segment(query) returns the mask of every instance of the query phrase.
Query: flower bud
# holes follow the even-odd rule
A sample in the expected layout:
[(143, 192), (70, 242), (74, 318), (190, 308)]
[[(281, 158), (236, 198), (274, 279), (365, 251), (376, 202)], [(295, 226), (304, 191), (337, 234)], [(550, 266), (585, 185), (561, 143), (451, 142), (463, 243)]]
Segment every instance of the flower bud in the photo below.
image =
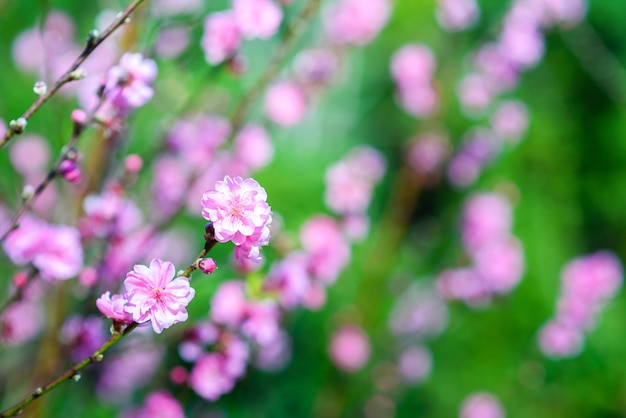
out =
[(202, 273), (206, 274), (210, 274), (215, 271), (217, 267), (216, 262), (211, 258), (204, 258), (198, 262), (198, 268)]
[(40, 96), (45, 95), (47, 92), (47, 86), (45, 82), (43, 81), (37, 81), (34, 85), (33, 89), (34, 93)]
[(81, 109), (74, 109), (71, 114), (71, 118), (74, 123), (79, 125), (83, 125), (86, 123), (87, 119), (87, 115), (85, 111)]
[(16, 120), (11, 120), (9, 123), (9, 128), (16, 134), (22, 134), (25, 129), (27, 125), (27, 121), (25, 118), (21, 117)]
[(59, 166), (59, 172), (63, 177), (67, 181), (75, 184), (80, 182), (82, 177), (80, 169), (75, 161), (65, 159), (67, 160), (63, 160)]

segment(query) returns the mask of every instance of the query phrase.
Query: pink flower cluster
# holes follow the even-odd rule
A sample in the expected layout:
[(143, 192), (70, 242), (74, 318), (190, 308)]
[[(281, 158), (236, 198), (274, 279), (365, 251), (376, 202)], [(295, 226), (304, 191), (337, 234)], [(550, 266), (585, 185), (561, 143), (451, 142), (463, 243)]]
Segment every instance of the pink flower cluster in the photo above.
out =
[(127, 273), (124, 283), (125, 292), (121, 294), (110, 296), (110, 292), (106, 292), (96, 301), (96, 305), (103, 315), (120, 323), (130, 323), (135, 322), (141, 324), (150, 321), (154, 332), (159, 333), (177, 323), (186, 321), (188, 316), (186, 307), (196, 293), (190, 286), (188, 278), (184, 277), (178, 277), (173, 280), (175, 273), (174, 265), (154, 258), (149, 266), (135, 265), (133, 271)]
[(216, 181), (215, 188), (205, 192), (202, 197), (202, 216), (213, 223), (216, 241), (223, 242), (232, 241), (235, 245), (235, 259), (247, 259), (260, 262), (260, 247), (268, 244), (270, 236), (270, 226), (272, 219), (272, 212), (270, 207), (267, 203), (267, 194), (264, 188), (260, 186), (258, 182), (250, 178), (244, 179), (237, 177), (233, 178), (226, 176), (223, 181)]
[(598, 252), (593, 254), (576, 258), (567, 263), (561, 274), (561, 292), (557, 305), (557, 314), (545, 324), (539, 333), (539, 345), (544, 355), (555, 358), (573, 357), (579, 354), (583, 347), (584, 333), (589, 332), (594, 328), (598, 317), (604, 306), (617, 292), (621, 287), (623, 279), (623, 268), (618, 258), (610, 252)]
[(469, 267), (444, 270), (438, 277), (436, 282), (438, 293), (445, 298), (462, 300), (470, 306), (484, 304), (494, 295), (501, 295), (510, 292), (519, 282), (523, 276), (525, 265), (521, 245), (511, 232), (511, 205), (505, 197), (496, 193), (484, 193), (471, 196), (464, 205), (462, 224), (462, 238), (465, 250), (472, 263)]
[(251, 347), (255, 347), (257, 362), (266, 367), (278, 367), (288, 359), (288, 351), (285, 346), (287, 340), (279, 325), (280, 312), (276, 303), (268, 299), (260, 300), (251, 300), (246, 296), (245, 281), (228, 281), (221, 284), (212, 298), (210, 315), (211, 321), (199, 324), (187, 335), (179, 347), (179, 353), (184, 360), (194, 363), (191, 372), (185, 379), (191, 388), (199, 395), (213, 402), (232, 389), (236, 381), (244, 375), (248, 363), (251, 359)]
[(436, 14), (437, 20), (440, 26), (444, 29), (451, 32), (461, 31), (470, 28), (477, 22), (480, 12), (479, 8), (475, 0), (438, 0)]
[(431, 50), (426, 46), (419, 44), (407, 44), (396, 51), (391, 60), (391, 74), (397, 86), (397, 94), (396, 99), (398, 103), (407, 113), (419, 118), (426, 118), (432, 116), (437, 109), (439, 99), (432, 82), (436, 67), (436, 60)]
[(386, 24), (391, 12), (391, 6), (388, 0), (340, 0), (330, 6), (323, 15), (325, 31), (332, 42), (341, 45), (357, 45), (362, 46), (371, 42), (378, 34)]
[(105, 84), (105, 92), (107, 99), (121, 114), (125, 114), (129, 109), (142, 106), (150, 100), (154, 93), (153, 89), (151, 85), (157, 75), (157, 67), (155, 62), (150, 59), (145, 59), (141, 53), (125, 53), (120, 59), (119, 64), (109, 69)]
[(233, 58), (239, 49), (243, 39), (269, 39), (277, 32), (283, 17), (282, 9), (272, 0), (233, 0), (232, 9), (209, 14), (204, 22), (204, 34), (201, 41), (201, 45), (204, 51), (207, 62), (212, 65), (216, 65)]
[(88, 195), (83, 202), (83, 208), (86, 215), (79, 222), (81, 233), (84, 238), (89, 238), (96, 237), (100, 238), (109, 237), (119, 237), (124, 236), (137, 229), (142, 223), (143, 217), (137, 205), (131, 200), (123, 197), (119, 191), (112, 188), (106, 190), (99, 195)]
[(350, 325), (351, 326), (344, 326), (335, 331), (332, 336), (329, 348), (330, 358), (337, 367), (347, 372), (355, 372), (362, 368), (369, 359), (371, 351), (370, 342), (368, 337), (362, 329), (358, 327)]
[(308, 99), (305, 91), (298, 82), (290, 80), (281, 80), (271, 85), (267, 90), (264, 101), (264, 111), (266, 116), (274, 123), (282, 127), (292, 127), (297, 125), (302, 121), (306, 114), (308, 107)]
[(78, 230), (73, 227), (61, 225), (52, 225), (30, 216), (26, 216), (21, 219), (19, 227), (9, 234), (3, 245), (3, 249), (14, 264), (23, 265), (30, 263), (37, 268), (41, 277), (47, 280), (65, 280), (77, 276), (83, 265), (83, 251)]

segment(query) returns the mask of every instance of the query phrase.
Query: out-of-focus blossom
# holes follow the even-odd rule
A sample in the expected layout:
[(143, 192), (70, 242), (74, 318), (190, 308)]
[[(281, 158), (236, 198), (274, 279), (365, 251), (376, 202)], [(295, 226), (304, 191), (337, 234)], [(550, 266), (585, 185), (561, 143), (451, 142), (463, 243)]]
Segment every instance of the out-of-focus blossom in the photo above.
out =
[(318, 86), (328, 84), (335, 75), (339, 67), (339, 63), (337, 57), (331, 50), (319, 48), (301, 51), (296, 57), (294, 61), (294, 71), (299, 81), (306, 85)]
[(83, 234), (89, 233), (86, 235), (100, 237), (125, 235), (139, 227), (142, 221), (142, 215), (137, 206), (132, 200), (123, 198), (115, 190), (108, 190), (99, 195), (88, 195), (83, 202), (83, 208), (85, 212), (86, 218), (81, 221)]
[(419, 383), (425, 381), (429, 376), (432, 370), (432, 354), (424, 347), (420, 346), (416, 346), (404, 350), (399, 357), (397, 368), (404, 381), (411, 383)]
[(422, 176), (432, 176), (438, 173), (448, 155), (449, 151), (445, 140), (441, 135), (431, 133), (422, 135), (411, 140), (408, 146), (408, 151), (406, 155), (407, 162), (416, 173)]
[(289, 361), (291, 357), (291, 344), (287, 333), (281, 332), (278, 337), (273, 339), (269, 344), (259, 346), (259, 347), (255, 361), (255, 366), (263, 370), (275, 372), (283, 368)]
[(232, 5), (235, 21), (243, 37), (247, 39), (259, 38), (260, 39), (268, 39), (276, 33), (283, 18), (283, 13), (281, 8), (272, 0), (233, 0)]
[(234, 140), (233, 146), (235, 154), (235, 158), (245, 164), (251, 171), (255, 171), (261, 169), (271, 162), (274, 153), (274, 149), (267, 131), (260, 125), (248, 125), (238, 132)]
[(180, 55), (188, 46), (190, 42), (190, 38), (189, 29), (182, 27), (174, 27), (161, 30), (155, 42), (155, 51), (158, 56), (165, 58), (174, 58)]
[(332, 337), (329, 349), (331, 359), (336, 366), (341, 369), (348, 372), (354, 372), (362, 368), (366, 363), (370, 356), (370, 343), (366, 334), (359, 328), (355, 326), (344, 326), (335, 332)]
[(487, 285), (476, 272), (473, 268), (459, 268), (445, 270), (438, 275), (436, 282), (436, 288), (439, 295), (445, 299), (456, 300), (461, 300), (471, 306), (482, 306), (490, 300), (491, 292)]
[(304, 117), (308, 108), (307, 98), (303, 90), (297, 82), (284, 80), (273, 84), (267, 91), (264, 101), (264, 111), (267, 117), (273, 122), (283, 127), (292, 127), (300, 123)]
[(233, 56), (238, 49), (241, 43), (241, 34), (234, 15), (232, 11), (227, 11), (217, 12), (209, 14), (204, 22), (204, 33), (201, 41), (201, 45), (208, 63), (214, 65), (218, 64)]
[(181, 14), (190, 14), (199, 12), (202, 8), (203, 4), (202, 0), (154, 0), (151, 4), (153, 12), (158, 16), (173, 16)]
[(149, 267), (141, 265), (135, 265), (134, 270), (128, 273), (124, 282), (125, 292), (124, 296), (127, 301), (125, 309), (132, 317), (135, 322), (140, 323), (151, 321), (152, 328), (157, 333), (161, 333), (165, 329), (179, 322), (184, 322), (188, 316), (186, 307), (195, 294), (195, 290), (190, 287), (189, 280), (183, 276), (173, 279), (175, 275), (175, 268), (171, 263), (162, 261), (158, 259), (153, 259)]
[(228, 392), (233, 388), (235, 380), (225, 372), (225, 359), (223, 355), (218, 353), (209, 353), (201, 357), (194, 365), (190, 375), (188, 383), (195, 392), (202, 397), (210, 401), (215, 401), (222, 395)]
[(513, 63), (522, 68), (529, 68), (534, 66), (540, 61), (543, 56), (545, 48), (543, 35), (539, 29), (533, 25), (529, 24), (513, 22), (505, 25), (503, 32), (500, 35), (499, 44), (503, 54)]
[(522, 102), (514, 100), (509, 100), (501, 103), (495, 110), (491, 117), (491, 122), (494, 133), (501, 138), (510, 142), (515, 143), (519, 141), (526, 131), (528, 127), (528, 111), (526, 107)]
[[(14, 143), (9, 150), (9, 155), (13, 166), (21, 175), (39, 174), (44, 172), (50, 159), (50, 148), (47, 142), (42, 138), (36, 135), (23, 135), (20, 140)], [(0, 127), (0, 134), (3, 134), (1, 125)]]
[(235, 329), (243, 320), (246, 314), (247, 302), (245, 295), (244, 283), (240, 281), (228, 281), (222, 283), (213, 296), (211, 304), (211, 318), (215, 323), (227, 325)]
[(25, 342), (36, 336), (42, 328), (44, 318), (40, 303), (36, 301), (26, 300), (12, 302), (0, 315), (0, 342), (7, 345), (17, 345)]
[(72, 316), (66, 320), (61, 329), (60, 336), (63, 343), (69, 348), (71, 356), (74, 361), (80, 361), (92, 355), (106, 340), (106, 336), (102, 326), (102, 322), (100, 318), (93, 316), (83, 318), (79, 316)]
[(403, 293), (396, 303), (389, 318), (389, 325), (393, 333), (397, 335), (407, 335), (418, 336), (421, 338), (433, 337), (440, 334), (446, 328), (448, 321), (448, 311), (445, 303), (432, 289), (413, 286), (403, 292)]
[(429, 84), (434, 76), (436, 65), (436, 61), (433, 52), (427, 46), (420, 44), (407, 44), (396, 51), (393, 56), (391, 62), (391, 73), (394, 80), (398, 85), (404, 88)]
[(300, 233), (300, 239), (302, 243), (302, 247), (308, 258), (309, 262), (307, 270), (313, 279), (318, 280), (325, 284), (332, 284), (337, 278), (339, 274), (348, 263), (350, 259), (351, 251), (348, 243), (341, 233), (339, 225), (334, 219), (326, 216), (316, 216), (308, 220), (302, 227)]
[(542, 327), (539, 333), (539, 345), (543, 353), (548, 356), (556, 358), (573, 357), (577, 355), (582, 351), (583, 345), (583, 336), (582, 331), (574, 327), (559, 321), (550, 321)]
[(378, 34), (386, 24), (391, 12), (391, 6), (387, 0), (340, 0), (328, 7), (324, 16), (324, 27), (326, 32), (332, 41), (338, 44), (342, 44), (365, 45), (372, 41)]
[(401, 88), (398, 92), (397, 96), (398, 104), (410, 115), (420, 118), (427, 118), (433, 116), (438, 109), (439, 99), (438, 94), (432, 85), (421, 85), (405, 88)]
[(496, 94), (494, 90), (496, 86), (490, 82), (492, 81), (483, 74), (470, 73), (472, 74), (465, 75), (461, 80), (458, 89), (458, 97), (464, 111), (470, 116), (485, 109), (491, 104)]
[(227, 175), (223, 181), (217, 181), (214, 189), (209, 190), (204, 193), (201, 200), (202, 208), (202, 216), (206, 219), (212, 221), (215, 233), (215, 239), (219, 242), (232, 241), (243, 254), (244, 258), (258, 259), (258, 252), (260, 247), (266, 245), (269, 241), (269, 228), (272, 218), (272, 212), (270, 207), (267, 203), (267, 194), (264, 188), (260, 186), (258, 182), (250, 178), (244, 180), (240, 177), (231, 178)]
[(471, 196), (465, 203), (463, 210), (462, 233), (463, 243), (470, 252), (474, 249), (486, 243), (501, 239), (509, 236), (512, 223), (512, 210), (510, 202), (501, 194), (493, 193), (482, 193)]
[(439, 0), (436, 12), (437, 20), (442, 28), (452, 32), (464, 30), (472, 26), (477, 22), (480, 12), (477, 4), (475, 0)]
[(307, 272), (307, 258), (305, 254), (294, 252), (287, 255), (284, 259), (274, 264), (268, 274), (264, 285), (264, 289), (271, 292), (275, 292), (281, 305), (287, 309), (292, 309), (302, 303), (309, 291), (311, 284), (311, 279)]
[(171, 156), (166, 155), (159, 158), (154, 162), (152, 170), (154, 174), (151, 189), (153, 198), (156, 204), (154, 209), (165, 215), (169, 215), (175, 212), (183, 204), (187, 192), (188, 184), (191, 174), (189, 168), (181, 159)]
[(125, 112), (130, 108), (140, 107), (149, 101), (153, 95), (153, 89), (151, 85), (157, 75), (157, 67), (155, 62), (150, 59), (145, 59), (141, 53), (125, 53), (121, 58), (118, 65), (114, 66), (108, 71), (105, 88), (108, 100), (120, 111)]
[(472, 253), (472, 258), (476, 271), (487, 285), (493, 293), (503, 294), (509, 292), (518, 284), (522, 277), (524, 272), (524, 260), (521, 245), (516, 239), (510, 238), (502, 240), (495, 240), (486, 244), (481, 246)]
[(478, 392), (467, 397), (463, 402), (460, 412), (460, 418), (505, 418), (505, 413), (503, 407), (495, 396), (486, 392)]
[(121, 416), (121, 418), (185, 418), (184, 410), (181, 404), (169, 393), (165, 391), (157, 391), (151, 393), (147, 396), (143, 407), (137, 410), (125, 411)]

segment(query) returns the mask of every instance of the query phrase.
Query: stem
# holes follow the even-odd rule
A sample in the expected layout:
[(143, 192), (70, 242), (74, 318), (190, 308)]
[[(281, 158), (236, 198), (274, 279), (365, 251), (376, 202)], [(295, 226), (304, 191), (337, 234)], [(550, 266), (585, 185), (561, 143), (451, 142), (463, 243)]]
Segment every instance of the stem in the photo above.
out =
[[(118, 16), (116, 20), (107, 27), (102, 34), (94, 36), (90, 36), (84, 49), (67, 71), (57, 79), (49, 89), (47, 93), (38, 97), (35, 101), (19, 118), (27, 121), (36, 112), (64, 85), (74, 80), (73, 72), (90, 56), (93, 51), (117, 29), (124, 24), (129, 16), (144, 0), (136, 0), (131, 4)], [(3, 138), (0, 139), (0, 149), (7, 145), (14, 135), (21, 132), (10, 128), (6, 132)]]
[(250, 106), (256, 99), (266, 88), (269, 83), (275, 78), (282, 67), (283, 62), (291, 51), (298, 37), (304, 29), (306, 25), (317, 12), (321, 4), (321, 0), (309, 0), (295, 18), (293, 22), (286, 30), (286, 32), (280, 44), (274, 53), (267, 67), (255, 84), (238, 103), (231, 118), (232, 132), (237, 132), (243, 123)]
[(103, 360), (103, 354), (120, 340), (136, 328), (138, 324), (134, 323), (127, 326), (123, 331), (115, 333), (96, 351), (90, 356), (75, 365), (66, 371), (61, 375), (52, 381), (45, 385), (37, 388), (28, 396), (13, 406), (0, 413), (0, 418), (11, 417), (16, 415), (25, 407), (31, 403), (36, 399), (47, 393), (69, 379), (79, 380), (80, 376), (80, 370), (93, 363)]

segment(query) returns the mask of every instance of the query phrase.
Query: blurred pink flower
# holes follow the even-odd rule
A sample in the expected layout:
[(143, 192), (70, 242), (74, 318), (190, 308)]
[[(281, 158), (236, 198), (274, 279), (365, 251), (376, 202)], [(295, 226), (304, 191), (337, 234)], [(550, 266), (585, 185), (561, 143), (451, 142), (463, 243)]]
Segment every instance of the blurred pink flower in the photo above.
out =
[(126, 303), (125, 309), (132, 317), (135, 322), (140, 323), (151, 321), (153, 330), (157, 333), (161, 333), (163, 329), (168, 328), (176, 323), (186, 321), (188, 316), (186, 307), (195, 294), (195, 290), (190, 287), (189, 280), (184, 277), (179, 277), (173, 280), (175, 273), (175, 268), (171, 263), (162, 261), (158, 259), (153, 259), (149, 267), (142, 265), (135, 265), (133, 271), (127, 273), (124, 283)]
[(515, 100), (508, 100), (500, 103), (491, 116), (491, 123), (495, 134), (505, 140), (516, 144), (525, 133), (528, 127), (528, 111), (526, 107), (522, 102)]
[(437, 174), (447, 158), (449, 152), (446, 141), (442, 136), (432, 133), (428, 133), (412, 139), (408, 145), (408, 149), (405, 158), (412, 169), (417, 173), (424, 176), (433, 175)]
[(370, 356), (370, 343), (366, 334), (359, 328), (355, 326), (344, 326), (333, 334), (329, 349), (331, 359), (336, 366), (341, 369), (348, 372), (354, 372), (362, 368), (366, 363)]
[(87, 195), (82, 203), (86, 218), (81, 221), (83, 233), (92, 236), (101, 237), (126, 235), (139, 227), (143, 221), (143, 217), (135, 202), (122, 196), (115, 190), (109, 189), (98, 195)]
[(7, 345), (17, 345), (25, 342), (36, 336), (42, 330), (44, 323), (44, 318), (42, 310), (42, 305), (39, 301), (23, 300), (11, 303), (0, 315), (0, 343)]
[(401, 88), (408, 88), (414, 86), (421, 86), (430, 84), (435, 72), (436, 64), (436, 60), (431, 49), (424, 45), (420, 44), (407, 44), (396, 51), (392, 57), (391, 62), (391, 73), (394, 80)]
[(140, 107), (149, 101), (153, 95), (153, 90), (151, 85), (157, 75), (157, 67), (155, 62), (150, 59), (145, 59), (141, 53), (125, 53), (120, 59), (119, 64), (113, 67), (108, 71), (105, 88), (108, 100), (119, 110), (124, 112), (131, 108)]
[(339, 64), (338, 59), (333, 51), (326, 49), (318, 48), (320, 49), (311, 49), (302, 51), (295, 57), (293, 67), (298, 80), (304, 84), (313, 86), (324, 85), (330, 82), (337, 72), (339, 68)]
[(155, 52), (159, 57), (168, 58), (174, 58), (180, 55), (188, 46), (190, 42), (190, 36), (189, 29), (184, 27), (173, 27), (160, 30), (157, 38), (155, 42)]
[(503, 294), (511, 291), (520, 281), (524, 272), (525, 265), (521, 245), (517, 239), (511, 237), (507, 239), (496, 239), (481, 246), (472, 252), (472, 258), (475, 270), (493, 293)]
[(498, 399), (492, 394), (485, 392), (478, 392), (467, 397), (463, 402), (460, 413), (460, 418), (505, 418), (505, 413)]
[(475, 0), (439, 0), (436, 12), (437, 20), (442, 28), (452, 32), (465, 30), (475, 24), (479, 17), (480, 11)]
[(332, 218), (324, 215), (319, 215), (311, 218), (303, 225), (300, 231), (300, 238), (303, 249), (309, 259), (308, 270), (309, 274), (315, 279), (327, 285), (334, 283), (340, 273), (350, 260), (351, 252), (350, 246), (346, 239), (342, 235), (339, 224)]
[(280, 304), (286, 309), (292, 309), (301, 304), (308, 293), (311, 285), (311, 280), (307, 272), (307, 264), (308, 260), (305, 254), (298, 252), (291, 252), (281, 260), (273, 264), (267, 276), (263, 287), (265, 291), (276, 293)]
[(205, 55), (206, 60), (209, 64), (216, 65), (233, 56), (239, 48), (241, 43), (241, 35), (232, 10), (210, 13), (204, 21), (204, 33), (201, 41), (201, 45)]
[(404, 381), (411, 383), (419, 383), (425, 381), (431, 373), (432, 369), (432, 355), (429, 350), (421, 346), (416, 346), (407, 349), (402, 352), (398, 360), (398, 370)]
[(283, 18), (283, 13), (281, 8), (272, 0), (232, 0), (232, 6), (235, 20), (244, 38), (249, 39), (257, 38), (262, 39), (268, 39), (276, 33)]
[(243, 163), (252, 171), (258, 170), (269, 164), (273, 158), (274, 150), (271, 140), (266, 130), (260, 125), (247, 125), (238, 132), (234, 140), (233, 146), (236, 159)]
[(211, 308), (210, 317), (216, 323), (226, 325), (234, 329), (242, 322), (246, 314), (247, 304), (247, 300), (245, 294), (244, 281), (227, 281), (220, 284), (213, 296), (211, 302)]
[(142, 408), (138, 410), (125, 411), (120, 418), (185, 418), (184, 410), (181, 404), (169, 393), (165, 391), (157, 391), (151, 393), (147, 396), (144, 404)]
[(105, 342), (107, 337), (103, 328), (103, 323), (101, 319), (95, 316), (82, 317), (75, 315), (67, 319), (63, 325), (60, 332), (60, 340), (69, 348), (71, 356), (74, 361), (80, 361), (92, 355)]
[(547, 356), (555, 358), (563, 358), (574, 357), (582, 351), (583, 345), (583, 338), (582, 331), (576, 328), (557, 320), (552, 320), (543, 326), (539, 333), (539, 345), (543, 353)]
[(510, 202), (502, 195), (495, 193), (483, 193), (473, 195), (465, 201), (463, 212), (462, 229), (462, 236), (464, 245), (469, 253), (483, 244), (510, 236), (512, 221), (512, 210)]
[(200, 396), (210, 401), (214, 401), (224, 394), (229, 392), (234, 387), (235, 379), (225, 371), (226, 361), (225, 357), (221, 354), (217, 353), (209, 353), (201, 357), (194, 365), (188, 380), (189, 386)]
[(280, 328), (279, 324), (280, 316), (280, 312), (276, 303), (269, 300), (253, 301), (248, 303), (245, 319), (241, 325), (241, 330), (243, 334), (251, 338), (259, 344), (264, 345), (270, 344), (271, 342), (280, 337)]
[[(50, 160), (50, 147), (46, 140), (37, 135), (22, 135), (19, 141), (14, 142), (9, 150), (10, 159), (14, 168), (22, 175), (30, 175), (43, 173), (47, 169), (47, 165)], [(0, 134), (2, 134), (2, 129), (0, 126)]]
[(299, 124), (304, 117), (308, 108), (307, 98), (303, 90), (297, 82), (284, 80), (275, 83), (267, 90), (264, 102), (264, 111), (267, 117), (273, 122), (283, 127), (291, 127)]
[(345, 44), (364, 45), (372, 41), (378, 34), (386, 24), (391, 12), (391, 4), (386, 0), (339, 0), (327, 8), (326, 12), (323, 16), (324, 22), (324, 28), (327, 34), (332, 41), (338, 44)]

